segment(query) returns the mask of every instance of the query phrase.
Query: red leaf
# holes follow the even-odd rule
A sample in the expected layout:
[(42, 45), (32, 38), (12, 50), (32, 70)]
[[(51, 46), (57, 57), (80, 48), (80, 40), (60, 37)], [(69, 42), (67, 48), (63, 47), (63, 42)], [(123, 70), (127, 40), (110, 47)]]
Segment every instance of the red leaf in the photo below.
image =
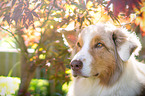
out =
[(34, 20), (31, 12), (30, 11), (27, 17), (27, 18), (29, 21), (30, 22)]
[(17, 24), (17, 22), (20, 17), (21, 16), (22, 16), (23, 11), (22, 6), (23, 8), (23, 3), (19, 3), (21, 4), (17, 5), (17, 8), (16, 6), (11, 17), (11, 19), (15, 21)]
[(12, 7), (13, 7), (16, 1), (17, 0), (13, 0), (12, 3)]
[(28, 29), (28, 25), (25, 23), (24, 25), (26, 28), (27, 29)]
[(139, 24), (140, 28), (141, 31), (140, 31), (143, 38), (145, 35), (145, 12), (141, 12), (137, 18), (136, 17), (135, 23), (138, 27)]
[(40, 2), (32, 11), (33, 11), (38, 8), (41, 4)]
[(132, 13), (134, 10), (132, 9), (137, 8), (139, 11), (140, 9), (140, 4), (142, 4), (141, 0), (110, 0), (110, 1), (106, 7), (106, 9), (108, 9), (112, 2), (113, 6), (113, 12), (115, 16), (119, 16), (117, 15), (121, 12), (126, 13), (126, 16), (129, 16), (131, 12)]
[(4, 22), (6, 20), (9, 25), (10, 23), (10, 13), (6, 14), (5, 13), (3, 20)]
[(143, 38), (145, 35), (145, 31), (144, 32), (143, 30), (141, 34)]
[(36, 17), (38, 18), (39, 17), (37, 13), (33, 11), (32, 14)]

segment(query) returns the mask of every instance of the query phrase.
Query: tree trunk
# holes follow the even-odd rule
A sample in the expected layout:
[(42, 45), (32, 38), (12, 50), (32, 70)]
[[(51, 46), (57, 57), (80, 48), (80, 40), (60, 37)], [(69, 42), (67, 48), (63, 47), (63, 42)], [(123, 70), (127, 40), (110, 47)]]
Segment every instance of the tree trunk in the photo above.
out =
[(21, 71), (21, 78), (20, 76), (21, 82), (19, 87), (18, 96), (29, 96), (30, 94), (28, 93), (28, 89), (31, 81), (35, 73), (36, 68), (35, 64), (31, 63), (30, 64), (29, 58), (29, 54), (27, 50), (27, 48), (25, 44), (24, 40), (22, 36), (23, 32), (20, 28), (17, 28), (18, 40), (19, 40), (18, 45), (19, 43), (19, 47), (21, 51), (20, 50), (20, 54), (21, 58), (20, 56)]
[(27, 96), (31, 95), (28, 93), (28, 89), (31, 81), (35, 73), (36, 67), (37, 66), (31, 66), (30, 63), (27, 62), (27, 58), (22, 54), (24, 53), (21, 53), (21, 81), (18, 94), (20, 96)]

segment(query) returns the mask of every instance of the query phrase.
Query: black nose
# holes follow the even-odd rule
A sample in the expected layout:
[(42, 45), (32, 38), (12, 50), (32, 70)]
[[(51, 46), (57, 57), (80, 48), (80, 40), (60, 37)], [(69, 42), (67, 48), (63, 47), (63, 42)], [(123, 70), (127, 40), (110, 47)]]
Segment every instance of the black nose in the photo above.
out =
[(71, 66), (72, 70), (76, 71), (80, 71), (78, 70), (82, 69), (83, 65), (82, 61), (78, 60), (74, 60), (71, 62)]

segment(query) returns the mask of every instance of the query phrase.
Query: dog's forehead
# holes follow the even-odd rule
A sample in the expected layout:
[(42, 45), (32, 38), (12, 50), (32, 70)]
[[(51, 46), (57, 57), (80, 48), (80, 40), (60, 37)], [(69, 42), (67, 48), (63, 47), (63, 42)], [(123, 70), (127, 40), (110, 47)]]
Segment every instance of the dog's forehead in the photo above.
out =
[(102, 39), (106, 39), (107, 41), (106, 37), (110, 37), (108, 36), (112, 33), (108, 32), (107, 33), (106, 27), (102, 25), (92, 25), (90, 26), (89, 26), (83, 29), (80, 34), (79, 37), (80, 39), (81, 37), (83, 41), (86, 40), (90, 40), (97, 36), (98, 38)]

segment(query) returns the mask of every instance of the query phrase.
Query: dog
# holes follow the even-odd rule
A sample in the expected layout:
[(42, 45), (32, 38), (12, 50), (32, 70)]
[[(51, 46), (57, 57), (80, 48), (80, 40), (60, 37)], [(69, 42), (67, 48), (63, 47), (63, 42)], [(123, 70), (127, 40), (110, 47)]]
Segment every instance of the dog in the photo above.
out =
[(80, 32), (78, 36), (77, 37), (74, 33), (68, 37), (64, 34), (65, 37), (69, 45), (73, 50), (72, 54), (74, 54), (74, 55), (70, 64), (73, 77), (73, 82), (70, 88), (69, 89), (67, 96), (145, 96), (145, 64), (139, 62), (135, 59), (135, 55), (137, 55), (141, 48), (141, 44), (138, 38), (135, 33), (128, 32), (125, 28), (118, 28), (110, 24), (106, 24), (98, 23), (95, 25), (91, 25), (85, 28)]

